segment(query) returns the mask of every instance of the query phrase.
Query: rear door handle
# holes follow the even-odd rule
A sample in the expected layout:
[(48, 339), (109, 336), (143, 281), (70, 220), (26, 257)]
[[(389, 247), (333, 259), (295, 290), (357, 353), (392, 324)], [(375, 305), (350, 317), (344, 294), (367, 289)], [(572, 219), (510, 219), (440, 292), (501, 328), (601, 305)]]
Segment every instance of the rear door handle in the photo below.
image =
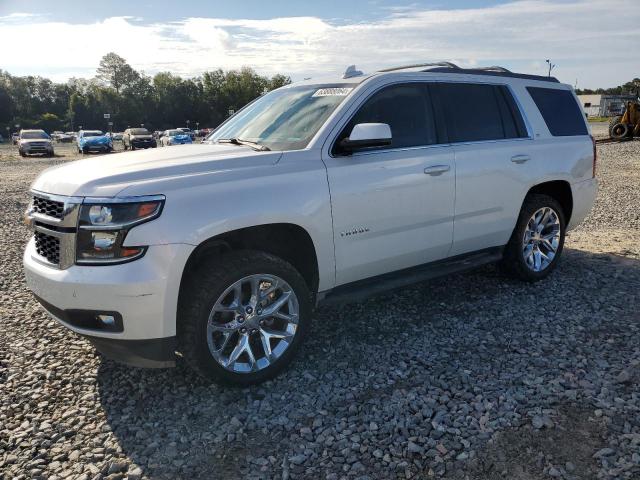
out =
[(515, 163), (520, 164), (527, 162), (529, 159), (530, 161), (530, 156), (528, 155), (516, 155), (511, 158), (511, 161)]
[(450, 170), (450, 166), (448, 165), (432, 165), (434, 166), (427, 167), (424, 169), (424, 173), (433, 176), (441, 175), (441, 174), (446, 172)]

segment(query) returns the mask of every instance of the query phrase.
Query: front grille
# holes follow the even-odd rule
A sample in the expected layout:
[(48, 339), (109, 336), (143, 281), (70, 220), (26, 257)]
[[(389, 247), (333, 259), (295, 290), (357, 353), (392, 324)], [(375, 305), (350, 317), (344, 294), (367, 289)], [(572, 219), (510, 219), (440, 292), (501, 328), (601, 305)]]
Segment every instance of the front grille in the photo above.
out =
[(45, 258), (51, 263), (58, 265), (60, 262), (60, 242), (58, 238), (41, 232), (35, 231), (35, 245), (37, 253), (41, 256)]
[(42, 197), (34, 196), (33, 199), (33, 210), (37, 213), (51, 217), (59, 219), (63, 219), (64, 209), (64, 203), (62, 202), (47, 199)]

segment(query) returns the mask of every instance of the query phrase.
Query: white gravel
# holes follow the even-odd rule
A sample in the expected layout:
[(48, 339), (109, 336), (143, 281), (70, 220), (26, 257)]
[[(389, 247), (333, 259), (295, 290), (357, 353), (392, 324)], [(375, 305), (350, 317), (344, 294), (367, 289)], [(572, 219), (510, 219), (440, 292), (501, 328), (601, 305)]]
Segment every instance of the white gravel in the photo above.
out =
[(92, 479), (149, 478), (401, 478), (502, 479), (585, 478), (640, 479), (640, 217), (640, 142), (599, 147), (599, 177), (602, 184), (595, 210), (584, 225), (569, 235), (560, 267), (549, 279), (531, 286), (504, 278), (493, 267), (426, 283), (338, 310), (320, 309), (297, 361), (285, 374), (261, 386), (244, 389), (205, 385), (182, 365), (170, 370), (141, 370), (118, 365), (95, 354), (90, 344), (48, 318), (26, 289), (21, 269), (21, 252), (29, 235), (21, 222), (30, 181), (46, 166), (71, 158), (17, 160), (6, 147), (0, 148), (0, 399), (0, 478)]

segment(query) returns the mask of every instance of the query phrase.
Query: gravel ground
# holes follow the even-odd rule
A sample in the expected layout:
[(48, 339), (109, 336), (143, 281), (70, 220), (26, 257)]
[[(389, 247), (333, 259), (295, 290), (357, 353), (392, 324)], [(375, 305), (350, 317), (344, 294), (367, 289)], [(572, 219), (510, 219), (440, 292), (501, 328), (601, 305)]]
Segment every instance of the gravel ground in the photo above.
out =
[(16, 159), (7, 147), (0, 147), (0, 261), (3, 266), (0, 282), (0, 474), (5, 478), (167, 478), (316, 478), (581, 479), (640, 479), (640, 240), (640, 143), (598, 146), (601, 187), (595, 209), (584, 225), (569, 234), (561, 266), (548, 280), (532, 285), (509, 280), (492, 267), (423, 284), (341, 309), (320, 309), (296, 363), (280, 377), (261, 386), (243, 389), (204, 384), (181, 364), (170, 370), (141, 370), (118, 365), (95, 354), (89, 343), (50, 320), (25, 289), (20, 260), (28, 234), (21, 222), (30, 180), (45, 167), (73, 157), (72, 150), (57, 159)]

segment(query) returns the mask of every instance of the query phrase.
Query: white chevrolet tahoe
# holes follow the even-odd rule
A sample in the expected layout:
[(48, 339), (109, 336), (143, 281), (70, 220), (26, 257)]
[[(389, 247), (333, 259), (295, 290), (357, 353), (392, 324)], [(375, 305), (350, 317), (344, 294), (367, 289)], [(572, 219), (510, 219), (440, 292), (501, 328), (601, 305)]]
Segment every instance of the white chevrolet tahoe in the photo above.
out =
[(105, 356), (136, 366), (161, 367), (174, 365), (177, 351), (200, 374), (217, 381), (250, 384), (272, 377), (290, 362), (309, 328), (313, 308), (319, 303), (354, 301), (379, 292), (490, 262), (500, 262), (507, 272), (528, 282), (543, 279), (557, 266), (567, 231), (580, 223), (591, 209), (596, 193), (594, 142), (572, 88), (552, 78), (512, 73), (499, 67), (464, 69), (451, 64), (426, 64), (363, 74), (350, 67), (342, 78), (295, 83), (263, 95), (223, 123), (203, 143), (176, 149), (156, 149), (68, 163), (48, 169), (34, 181), (26, 217), (34, 232), (23, 256), (27, 283), (45, 309), (64, 326), (90, 339)]

